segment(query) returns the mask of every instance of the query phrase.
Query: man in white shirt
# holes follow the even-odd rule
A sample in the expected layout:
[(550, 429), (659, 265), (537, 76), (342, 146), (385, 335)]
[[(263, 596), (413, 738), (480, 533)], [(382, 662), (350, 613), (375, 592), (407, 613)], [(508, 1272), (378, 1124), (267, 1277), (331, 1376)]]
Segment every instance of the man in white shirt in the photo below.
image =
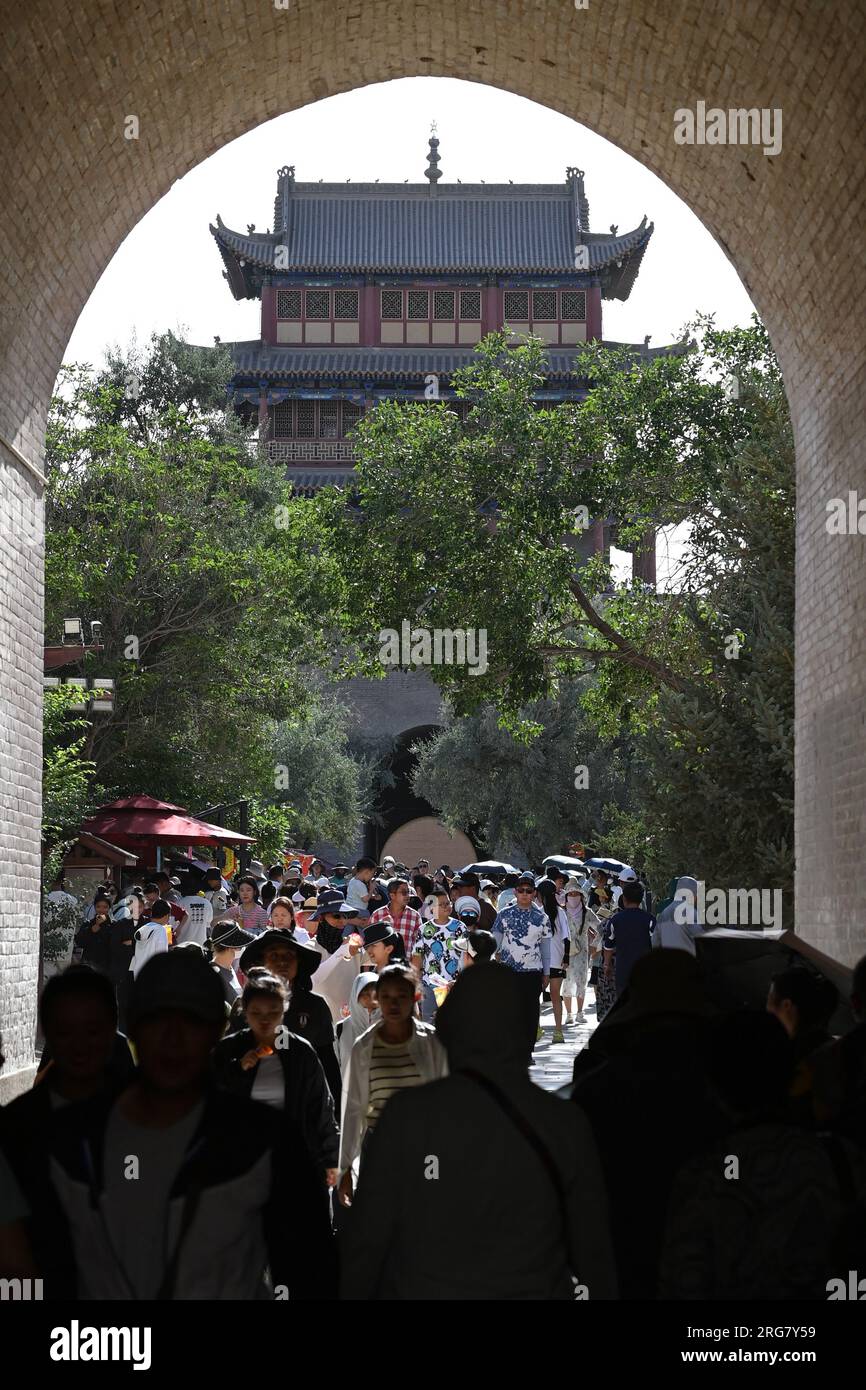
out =
[(228, 892), (220, 871), (217, 867), (207, 869), (205, 876), (204, 896), (211, 906), (214, 920), (219, 920), (226, 913), (228, 906)]
[(178, 934), (178, 944), (185, 944), (192, 941), (204, 947), (209, 936), (214, 914), (212, 903), (202, 894), (183, 897), (180, 904), (187, 913), (187, 918)]
[(154, 956), (168, 950), (168, 934), (170, 930), (171, 914), (169, 903), (163, 899), (156, 899), (150, 910), (150, 920), (141, 926), (134, 934), (135, 947), (130, 968), (135, 979), (146, 962)]

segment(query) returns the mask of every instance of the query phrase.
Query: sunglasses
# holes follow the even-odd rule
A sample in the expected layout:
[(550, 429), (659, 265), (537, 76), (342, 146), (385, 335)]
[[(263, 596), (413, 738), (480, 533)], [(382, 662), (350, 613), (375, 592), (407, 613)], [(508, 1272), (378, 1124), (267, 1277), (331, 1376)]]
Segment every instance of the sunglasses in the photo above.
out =
[(518, 886), (515, 891), (519, 894), (526, 893), (534, 893), (536, 889), (526, 886)]

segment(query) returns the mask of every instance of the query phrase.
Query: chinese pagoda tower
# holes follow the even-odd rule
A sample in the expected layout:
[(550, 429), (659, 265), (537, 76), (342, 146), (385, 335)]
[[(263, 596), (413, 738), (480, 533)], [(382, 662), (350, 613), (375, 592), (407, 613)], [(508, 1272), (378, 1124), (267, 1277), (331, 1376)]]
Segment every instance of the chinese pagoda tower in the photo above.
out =
[[(229, 345), (237, 369), (227, 389), (235, 407), (248, 418), (257, 415), (261, 436), (272, 459), (285, 462), (287, 477), (301, 494), (350, 480), (354, 458), (350, 432), (363, 413), (383, 398), (423, 400), (432, 373), (441, 399), (462, 413), (451, 387), (452, 373), (472, 360), (473, 348), (486, 334), (507, 325), (517, 340), (530, 333), (547, 343), (547, 380), (537, 394), (539, 405), (584, 399), (588, 384), (574, 371), (574, 349), (588, 340), (602, 340), (602, 300), (629, 298), (654, 227), (646, 220), (626, 234), (591, 232), (583, 170), (569, 167), (563, 184), (441, 184), (437, 136), (432, 134), (424, 183), (409, 184), (299, 183), (292, 165), (278, 170), (273, 231), (240, 233), (225, 226), (219, 216), (211, 229), (225, 265), (224, 275), (235, 298), (261, 300), (261, 338)], [(635, 574), (655, 583), (654, 545), (633, 557)], [(608, 547), (612, 525), (600, 520), (587, 536), (588, 550)], [(633, 350), (644, 357), (658, 352), (641, 345)]]

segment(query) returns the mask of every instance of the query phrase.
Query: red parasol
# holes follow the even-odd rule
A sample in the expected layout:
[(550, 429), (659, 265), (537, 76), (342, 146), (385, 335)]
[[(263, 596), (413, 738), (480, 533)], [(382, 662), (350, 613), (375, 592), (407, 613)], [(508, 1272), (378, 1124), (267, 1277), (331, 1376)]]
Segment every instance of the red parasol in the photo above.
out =
[(121, 846), (134, 842), (133, 847), (140, 851), (142, 841), (150, 842), (151, 846), (170, 844), (219, 843), (255, 843), (253, 838), (228, 829), (205, 822), (191, 815), (185, 809), (141, 794), (135, 797), (123, 798), (99, 808), (82, 826), (82, 830), (92, 835), (97, 835)]

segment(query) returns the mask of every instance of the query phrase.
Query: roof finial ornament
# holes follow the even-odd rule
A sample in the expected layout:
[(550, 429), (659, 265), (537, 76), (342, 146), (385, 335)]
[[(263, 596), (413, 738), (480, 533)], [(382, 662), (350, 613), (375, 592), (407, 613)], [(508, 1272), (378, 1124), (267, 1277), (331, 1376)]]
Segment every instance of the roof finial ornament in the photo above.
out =
[(439, 158), (438, 151), (439, 141), (436, 134), (438, 127), (435, 119), (431, 124), (431, 132), (429, 142), (428, 166), (425, 171), (425, 175), (433, 188), (442, 175), (438, 168)]

